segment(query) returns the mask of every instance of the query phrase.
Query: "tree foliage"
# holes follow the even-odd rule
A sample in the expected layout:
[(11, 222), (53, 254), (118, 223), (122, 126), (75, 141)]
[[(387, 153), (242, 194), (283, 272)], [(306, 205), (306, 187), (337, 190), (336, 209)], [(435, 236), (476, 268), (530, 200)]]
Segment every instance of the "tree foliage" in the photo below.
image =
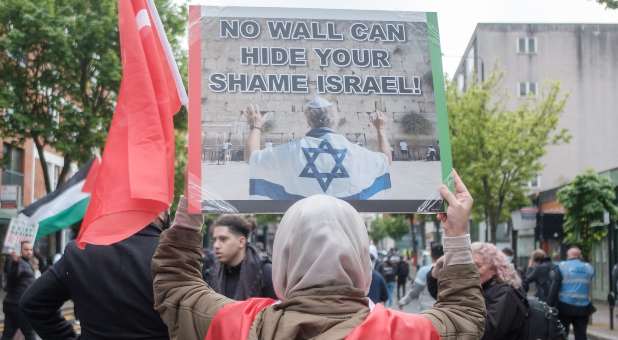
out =
[(368, 234), (375, 244), (379, 243), (380, 241), (388, 236), (396, 242), (400, 240), (404, 236), (410, 232), (410, 226), (405, 216), (406, 215), (400, 215), (388, 216), (389, 215), (375, 219), (372, 223)]
[(277, 224), (281, 221), (282, 215), (280, 214), (257, 214), (255, 215), (256, 223), (259, 225)]
[(506, 105), (508, 97), (501, 97), (497, 90), (502, 77), (495, 73), (484, 82), (475, 83), (462, 94), (453, 83), (448, 84), (447, 93), (449, 120), (454, 166), (465, 181), (475, 200), (475, 204), (473, 217), (478, 221), (485, 221), (490, 228), (491, 240), (495, 240), (497, 224), (507, 221), (511, 211), (526, 204), (526, 184), (542, 170), (541, 157), (546, 153), (546, 146), (567, 142), (570, 136), (566, 130), (558, 128), (559, 115), (564, 107), (567, 98), (560, 94), (559, 84), (553, 84), (538, 98), (524, 98), (515, 109), (507, 109)]
[[(42, 168), (47, 192), (52, 191), (44, 149), (49, 146), (64, 155), (64, 165), (58, 183), (62, 183), (68, 173), (71, 162), (82, 163), (91, 158), (93, 149), (103, 147), (114, 108), (121, 75), (121, 69), (117, 20), (117, 0), (3, 0), (0, 5), (0, 133), (20, 143), (29, 138), (34, 141)], [(170, 0), (155, 1), (174, 50), (180, 52), (179, 41), (186, 19), (186, 8), (177, 6)]]
[(608, 178), (602, 177), (590, 170), (579, 175), (569, 184), (558, 191), (557, 196), (559, 201), (564, 207), (566, 211), (564, 223), (565, 235), (564, 241), (568, 244), (580, 247), (585, 258), (589, 259), (593, 245), (606, 237), (608, 231), (604, 228), (594, 228), (594, 225), (602, 221), (604, 212), (608, 212), (614, 221), (618, 216), (618, 207), (615, 202), (616, 196), (614, 185)]
[(368, 231), (369, 235), (369, 236), (374, 243), (375, 244), (377, 244), (382, 240), (387, 237), (386, 227), (383, 218), (379, 217), (372, 221), (371, 226)]
[(395, 216), (390, 216), (386, 218), (386, 229), (387, 235), (391, 238), (396, 242), (400, 240), (403, 236), (407, 235), (410, 231), (410, 226), (408, 221), (404, 215), (393, 215)]
[(618, 0), (597, 0), (598, 3), (605, 5), (606, 8), (611, 9), (618, 9)]

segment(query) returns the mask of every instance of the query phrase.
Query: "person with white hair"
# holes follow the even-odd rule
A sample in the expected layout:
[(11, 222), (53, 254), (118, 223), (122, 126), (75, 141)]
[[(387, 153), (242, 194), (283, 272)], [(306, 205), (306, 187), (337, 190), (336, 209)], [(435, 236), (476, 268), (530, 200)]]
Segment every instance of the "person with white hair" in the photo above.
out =
[(265, 119), (257, 106), (251, 105), (242, 113), (247, 117), (250, 131), (246, 142), (245, 157), (249, 164), (250, 179), (249, 192), (251, 198), (258, 199), (286, 200), (293, 201), (316, 194), (326, 194), (346, 200), (365, 200), (373, 198), (381, 192), (390, 189), (391, 185), (389, 165), (392, 161), (391, 147), (386, 136), (386, 121), (384, 113), (377, 112), (369, 117), (377, 133), (378, 151), (372, 151), (349, 141), (345, 136), (338, 134), (335, 130), (339, 121), (335, 105), (324, 98), (317, 96), (305, 105), (304, 114), (310, 130), (303, 137), (284, 144), (261, 149), (261, 140)]
[(528, 325), (529, 306), (522, 288), (522, 281), (512, 264), (502, 252), (493, 244), (475, 241), (472, 245), (472, 255), (475, 263), (478, 268), (487, 310), (487, 317), (485, 323), (485, 331), (481, 340), (517, 340), (525, 338)]
[(445, 259), (436, 270), (440, 288), (437, 302), (433, 308), (421, 314), (408, 314), (385, 308), (382, 304), (374, 305), (366, 296), (371, 282), (371, 268), (368, 233), (362, 217), (348, 202), (326, 195), (317, 195), (300, 200), (287, 210), (276, 232), (273, 248), (272, 279), (278, 301), (266, 298), (253, 298), (243, 301), (235, 301), (213, 291), (201, 278), (202, 215), (188, 215), (186, 200), (181, 198), (172, 228), (163, 234), (152, 263), (154, 279), (155, 307), (168, 327), (172, 339), (195, 340), (231, 340), (244, 339), (267, 340), (300, 339), (331, 340), (348, 339), (436, 340), (440, 339), (463, 340), (479, 339), (483, 333), (485, 308), (481, 292), (479, 274), (472, 260), (468, 222), (472, 206), (472, 198), (455, 172), (456, 193), (452, 193), (443, 185), (440, 190), (442, 196), (449, 204), (447, 212), (438, 216), (443, 223)]

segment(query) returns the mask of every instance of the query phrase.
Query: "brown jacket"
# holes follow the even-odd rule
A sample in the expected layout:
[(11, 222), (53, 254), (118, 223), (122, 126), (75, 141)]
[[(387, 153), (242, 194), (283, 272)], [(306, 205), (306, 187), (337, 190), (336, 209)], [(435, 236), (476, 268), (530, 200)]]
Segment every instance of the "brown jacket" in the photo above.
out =
[[(202, 248), (202, 235), (196, 231), (175, 227), (164, 232), (152, 262), (154, 282), (155, 307), (168, 327), (171, 339), (186, 340), (203, 340), (216, 313), (225, 305), (234, 301), (213, 291), (202, 279), (201, 272)], [(313, 339), (321, 340), (342, 339), (364, 320), (369, 312), (364, 292), (345, 287), (324, 287), (311, 289), (297, 294), (280, 304), (269, 307), (260, 314), (254, 322), (249, 336), (250, 340)], [(485, 314), (485, 307), (480, 285), (479, 275), (474, 264), (449, 265), (440, 276), (438, 301), (433, 308), (423, 313), (432, 323), (444, 340), (465, 340), (480, 339), (483, 333)]]

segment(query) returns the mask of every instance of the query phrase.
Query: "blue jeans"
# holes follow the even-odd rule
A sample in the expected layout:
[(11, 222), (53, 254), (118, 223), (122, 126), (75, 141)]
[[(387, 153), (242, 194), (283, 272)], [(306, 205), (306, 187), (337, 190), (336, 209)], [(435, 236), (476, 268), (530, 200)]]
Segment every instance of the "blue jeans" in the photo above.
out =
[(393, 304), (393, 294), (396, 287), (396, 282), (392, 281), (394, 282), (387, 282), (387, 286), (388, 298), (386, 305), (387, 306), (392, 306)]

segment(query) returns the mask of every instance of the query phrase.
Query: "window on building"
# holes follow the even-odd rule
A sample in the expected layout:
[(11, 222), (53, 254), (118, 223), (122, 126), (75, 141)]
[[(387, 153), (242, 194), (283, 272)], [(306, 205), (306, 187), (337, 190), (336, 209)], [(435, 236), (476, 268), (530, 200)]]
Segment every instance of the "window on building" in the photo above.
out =
[(519, 38), (518, 41), (518, 45), (517, 52), (520, 53), (526, 53), (526, 38)]
[(2, 168), (2, 173), (1, 184), (6, 185), (18, 185), (23, 186), (24, 168), (24, 150), (7, 143), (3, 143), (3, 156), (0, 165)]
[(537, 93), (537, 84), (534, 82), (528, 82), (528, 94), (531, 95), (535, 96)]
[(518, 92), (518, 97), (536, 96), (538, 91), (537, 92), (538, 87), (536, 82), (520, 82), (519, 81), (517, 90)]
[(523, 38), (518, 38), (517, 43), (517, 52), (521, 54), (533, 54), (537, 53), (537, 43), (536, 38), (530, 37), (521, 37)]
[(535, 53), (537, 52), (536, 47), (536, 38), (528, 38), (527, 44), (528, 42), (528, 47), (527, 52), (530, 53)]
[(527, 94), (527, 83), (525, 82), (520, 82), (519, 85), (519, 96), (522, 97), (526, 96)]
[(540, 175), (536, 175), (532, 180), (528, 182), (527, 187), (531, 189), (536, 189), (540, 188), (541, 180), (541, 179)]
[(59, 166), (49, 162), (47, 162), (49, 178), (50, 178), (50, 183), (52, 190), (55, 190), (58, 184), (59, 175), (60, 175), (62, 169), (63, 168)]
[(475, 65), (476, 53), (475, 48), (471, 48), (467, 53), (465, 59), (465, 73), (464, 75), (467, 80), (474, 79)]

